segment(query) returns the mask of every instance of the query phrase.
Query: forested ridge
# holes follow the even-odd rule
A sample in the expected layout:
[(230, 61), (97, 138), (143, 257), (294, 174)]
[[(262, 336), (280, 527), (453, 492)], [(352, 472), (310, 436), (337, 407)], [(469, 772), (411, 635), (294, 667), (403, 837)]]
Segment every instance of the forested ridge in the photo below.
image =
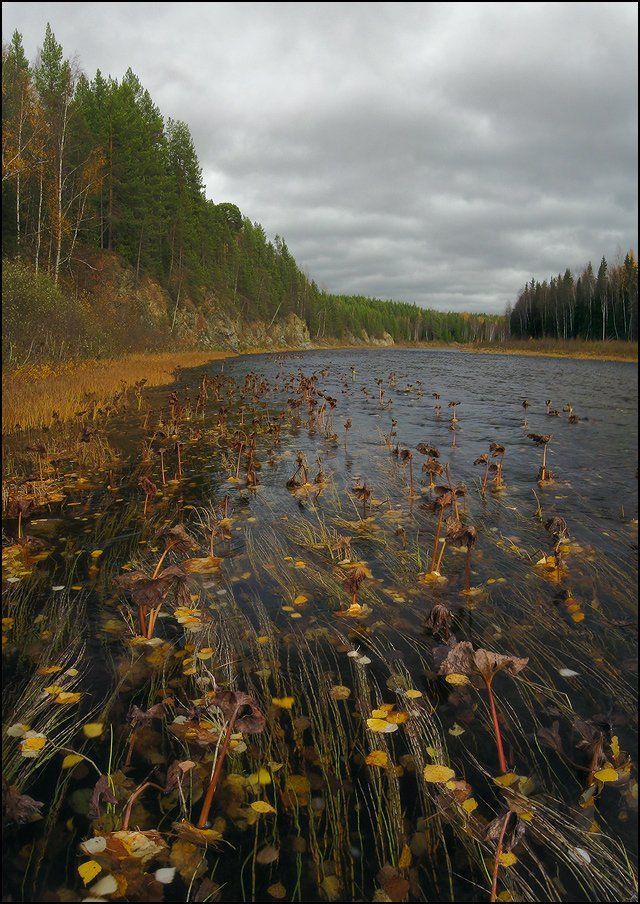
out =
[[(130, 68), (121, 80), (97, 72), (91, 81), (65, 55), (49, 26), (35, 64), (27, 60), (19, 32), (3, 50), (3, 244), (5, 257), (22, 263), (7, 269), (8, 327), (19, 332), (25, 321), (43, 312), (27, 308), (42, 294), (49, 297), (42, 311), (79, 300), (80, 295), (95, 284), (95, 272), (105, 265), (99, 255), (117, 254), (133, 275), (134, 287), (151, 277), (167, 292), (165, 334), (169, 334), (185, 305), (197, 309), (206, 297), (213, 296), (230, 311), (246, 319), (270, 322), (296, 314), (307, 326), (312, 340), (363, 334), (381, 338), (386, 331), (395, 341), (494, 339), (504, 323), (501, 317), (433, 311), (408, 303), (334, 294), (322, 289), (300, 269), (281, 236), (270, 241), (262, 226), (250, 220), (232, 203), (218, 203), (206, 197), (198, 158), (187, 123), (165, 118)], [(152, 339), (136, 321), (145, 315), (133, 309), (128, 335), (140, 334), (140, 344)], [(66, 320), (67, 330), (82, 332), (82, 321), (69, 309)], [(81, 300), (87, 317), (92, 316), (86, 293)], [(26, 289), (30, 278), (25, 263), (33, 270), (35, 285)]]

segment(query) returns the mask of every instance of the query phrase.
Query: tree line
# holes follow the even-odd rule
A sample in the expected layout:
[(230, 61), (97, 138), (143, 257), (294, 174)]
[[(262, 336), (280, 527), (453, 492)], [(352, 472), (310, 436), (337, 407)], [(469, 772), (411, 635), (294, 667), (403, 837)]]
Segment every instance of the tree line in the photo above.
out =
[[(505, 319), (498, 315), (475, 315), (434, 311), (407, 303), (335, 294), (322, 289), (300, 269), (282, 237), (268, 238), (263, 227), (244, 216), (234, 203), (217, 203), (206, 197), (200, 165), (188, 124), (164, 117), (131, 69), (119, 80), (98, 71), (91, 80), (67, 57), (48, 25), (37, 59), (30, 65), (17, 30), (3, 52), (2, 234), (4, 254), (30, 264), (40, 284), (45, 275), (57, 288), (71, 286), (77, 292), (83, 269), (92, 266), (86, 250), (118, 254), (134, 272), (136, 281), (150, 275), (167, 291), (170, 300), (169, 321), (186, 301), (197, 306), (206, 294), (212, 294), (244, 319), (270, 321), (295, 313), (306, 322), (313, 339), (366, 334), (380, 338), (386, 331), (397, 341), (493, 341), (504, 337)], [(24, 317), (29, 317), (26, 295)]]
[(519, 338), (531, 337), (538, 338), (638, 341), (638, 266), (632, 249), (622, 261), (610, 267), (603, 255), (596, 275), (590, 261), (576, 279), (569, 269), (541, 283), (533, 279), (521, 291), (513, 307), (506, 310), (511, 336)]

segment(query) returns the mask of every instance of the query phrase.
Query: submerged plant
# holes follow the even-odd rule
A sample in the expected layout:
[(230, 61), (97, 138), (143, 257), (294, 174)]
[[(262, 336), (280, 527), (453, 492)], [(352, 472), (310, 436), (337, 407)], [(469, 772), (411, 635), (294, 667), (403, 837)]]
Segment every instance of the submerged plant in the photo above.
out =
[(264, 716), (257, 706), (253, 698), (245, 693), (237, 691), (217, 691), (209, 703), (220, 709), (226, 721), (226, 727), (221, 746), (217, 754), (206, 791), (197, 825), (199, 829), (207, 826), (211, 806), (220, 777), (233, 732), (239, 732), (245, 734), (255, 734), (263, 732), (266, 722)]
[(475, 527), (471, 525), (461, 525), (459, 522), (447, 530), (446, 539), (447, 543), (452, 546), (463, 547), (466, 549), (465, 567), (465, 585), (464, 592), (468, 594), (471, 593), (470, 583), (471, 565), (471, 551), (477, 540), (477, 531)]
[(511, 675), (516, 675), (527, 666), (529, 659), (494, 653), (482, 648), (474, 650), (471, 642), (463, 641), (451, 647), (440, 648), (436, 656), (439, 674), (446, 675), (480, 676), (484, 683), (488, 697), (501, 774), (508, 773), (508, 767), (504, 751), (498, 715), (492, 689), (493, 680), (500, 671), (504, 671)]

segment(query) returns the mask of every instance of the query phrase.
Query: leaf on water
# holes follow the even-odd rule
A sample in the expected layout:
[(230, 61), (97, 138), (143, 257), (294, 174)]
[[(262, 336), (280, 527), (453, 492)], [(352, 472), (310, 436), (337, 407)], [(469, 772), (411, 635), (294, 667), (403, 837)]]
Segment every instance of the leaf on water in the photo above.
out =
[(594, 773), (594, 777), (598, 780), (604, 783), (609, 782), (617, 781), (619, 777), (618, 772), (614, 769), (610, 767), (606, 767)]
[(295, 702), (295, 697), (284, 697), (282, 698), (272, 698), (272, 704), (279, 708), (290, 710)]
[(286, 888), (282, 883), (278, 882), (268, 887), (267, 890), (270, 896), (278, 900), (282, 899), (286, 896), (287, 892)]
[(272, 805), (265, 801), (256, 801), (251, 803), (251, 808), (256, 812), (260, 814), (266, 814), (275, 813), (276, 811)]
[(369, 718), (367, 721), (367, 725), (371, 731), (385, 733), (390, 733), (397, 730), (397, 725), (389, 723), (386, 719), (374, 718)]
[(110, 874), (101, 878), (91, 887), (90, 891), (92, 895), (100, 896), (95, 900), (100, 900), (102, 896), (112, 894), (118, 890), (119, 884), (115, 876)]
[(279, 858), (279, 849), (271, 845), (266, 845), (256, 854), (256, 861), (264, 866), (272, 863)]
[(426, 781), (432, 783), (444, 783), (452, 779), (455, 774), (454, 770), (442, 765), (436, 764), (431, 764), (424, 767), (423, 776)]
[(351, 691), (347, 686), (338, 685), (334, 686), (330, 689), (330, 695), (333, 699), (338, 700), (345, 700), (351, 695)]
[(468, 676), (461, 674), (451, 673), (445, 676), (445, 681), (450, 684), (454, 685), (459, 686), (465, 685), (470, 683)]
[(67, 769), (71, 768), (80, 762), (84, 760), (84, 756), (77, 754), (70, 754), (65, 756), (62, 762), (61, 767), (63, 769)]
[(103, 836), (95, 836), (81, 843), (80, 847), (87, 855), (92, 855), (100, 853), (106, 850), (107, 844), (107, 839)]
[(216, 572), (219, 569), (222, 562), (222, 558), (215, 556), (207, 556), (200, 558), (193, 558), (185, 560), (182, 563), (184, 570), (189, 573), (200, 574), (207, 574)]
[(410, 689), (405, 691), (405, 696), (410, 699), (418, 699), (423, 696), (422, 692), (416, 689)]
[(466, 812), (470, 814), (477, 809), (478, 805), (477, 801), (472, 797), (470, 797), (462, 802), (462, 807)]
[(85, 886), (90, 882), (101, 872), (102, 868), (98, 862), (93, 859), (82, 864), (78, 868), (78, 872)]
[(170, 884), (174, 879), (176, 871), (175, 867), (165, 867), (159, 869), (155, 871), (154, 876), (155, 879), (162, 884)]
[(412, 860), (412, 856), (410, 848), (407, 844), (404, 844), (400, 857), (398, 861), (398, 868), (405, 869), (410, 867)]
[(61, 705), (66, 705), (75, 703), (79, 701), (82, 695), (80, 692), (61, 692), (55, 697), (54, 702)]
[(374, 750), (365, 757), (365, 763), (368, 765), (384, 768), (389, 765), (389, 760), (388, 755), (385, 751), (379, 750)]
[(510, 772), (494, 778), (494, 783), (504, 787), (509, 787), (518, 781), (518, 776), (514, 773)]
[(82, 726), (84, 735), (88, 738), (97, 738), (102, 734), (104, 727), (104, 723), (87, 723)]

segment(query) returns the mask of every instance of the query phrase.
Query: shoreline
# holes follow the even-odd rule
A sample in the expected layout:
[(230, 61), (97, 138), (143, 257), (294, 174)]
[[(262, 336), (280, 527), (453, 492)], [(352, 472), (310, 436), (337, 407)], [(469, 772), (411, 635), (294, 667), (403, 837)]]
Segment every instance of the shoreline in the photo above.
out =
[(145, 387), (168, 385), (173, 381), (178, 370), (203, 366), (211, 362), (251, 355), (301, 353), (316, 350), (333, 350), (454, 349), (466, 353), (511, 355), (607, 361), (638, 364), (637, 348), (634, 356), (620, 354), (605, 347), (525, 348), (510, 346), (475, 346), (471, 344), (435, 342), (399, 343), (390, 346), (332, 343), (314, 343), (308, 348), (296, 347), (261, 348), (238, 351), (222, 350), (130, 353), (119, 358), (23, 366), (2, 374), (2, 435), (7, 436), (22, 430), (34, 430), (51, 427), (56, 422), (68, 422), (89, 404), (105, 404), (126, 384), (129, 388), (143, 379)]

